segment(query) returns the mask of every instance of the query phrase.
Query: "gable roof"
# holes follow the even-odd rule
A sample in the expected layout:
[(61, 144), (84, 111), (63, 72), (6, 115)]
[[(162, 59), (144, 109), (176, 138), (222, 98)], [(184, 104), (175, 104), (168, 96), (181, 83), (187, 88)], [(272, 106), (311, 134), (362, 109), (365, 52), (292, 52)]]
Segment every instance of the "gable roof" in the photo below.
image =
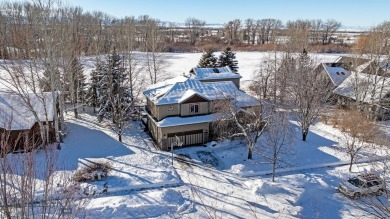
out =
[(143, 92), (150, 100), (154, 102), (155, 105), (175, 104), (181, 102), (195, 94), (196, 94), (208, 100), (225, 99), (231, 99), (232, 97), (228, 94), (221, 91), (211, 86), (194, 79), (188, 79), (183, 82), (177, 82), (172, 85), (168, 85), (160, 87), (149, 89)]
[(383, 98), (388, 98), (386, 94), (390, 94), (390, 78), (375, 75), (360, 73), (354, 73), (340, 84), (333, 92), (336, 94), (350, 98), (355, 101), (358, 93), (358, 98), (362, 101), (366, 103), (379, 103), (385, 99)]
[(384, 75), (385, 74), (390, 74), (390, 63), (386, 62), (378, 62), (374, 60), (372, 60), (358, 67), (358, 71), (363, 73), (372, 74)]
[[(3, 128), (7, 130), (28, 130), (37, 122), (38, 122), (33, 113), (20, 96), (15, 94), (9, 93), (0, 93), (0, 128)], [(54, 121), (54, 116), (55, 110), (53, 107), (53, 97), (51, 92), (44, 92), (40, 94), (34, 94), (32, 93), (28, 94), (29, 103), (30, 103), (33, 109), (37, 114), (39, 121)], [(56, 91), (55, 98), (57, 98), (58, 93)]]
[(237, 88), (235, 84), (231, 81), (224, 81), (222, 82), (205, 82), (205, 84), (207, 84), (211, 86), (228, 94), (234, 98), (235, 104), (238, 107), (247, 107), (256, 106), (260, 105), (260, 102), (254, 97)]
[(207, 101), (211, 100), (207, 98), (207, 97), (200, 93), (192, 89), (188, 89), (190, 90), (187, 90), (179, 100), (178, 103), (182, 103), (188, 100), (192, 97), (197, 96)]
[(194, 75), (193, 78), (199, 80), (227, 79), (240, 78), (241, 78), (241, 75), (232, 71), (228, 66), (224, 66), (226, 67), (214, 68), (193, 68)]
[(346, 79), (351, 75), (351, 72), (341, 67), (342, 63), (322, 63), (323, 68), (330, 78), (334, 86), (338, 86), (339, 85)]

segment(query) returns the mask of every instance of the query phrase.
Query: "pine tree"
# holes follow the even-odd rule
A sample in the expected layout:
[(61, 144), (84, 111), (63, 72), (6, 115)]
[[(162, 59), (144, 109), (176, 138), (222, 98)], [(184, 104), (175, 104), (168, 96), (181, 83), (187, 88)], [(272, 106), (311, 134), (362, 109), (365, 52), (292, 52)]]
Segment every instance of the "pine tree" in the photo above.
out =
[(219, 57), (218, 62), (218, 66), (221, 67), (229, 66), (232, 71), (234, 72), (238, 72), (238, 62), (236, 59), (235, 53), (233, 52), (232, 51), (230, 47), (227, 47), (221, 54)]
[(96, 63), (96, 66), (94, 70), (92, 71), (91, 76), (91, 80), (88, 87), (86, 94), (85, 103), (86, 101), (87, 106), (93, 107), (93, 112), (96, 113), (96, 108), (98, 105), (98, 95), (97, 90), (99, 79), (97, 75), (99, 74), (97, 72), (101, 70), (100, 63)]
[(125, 69), (122, 64), (122, 57), (114, 51), (108, 58), (108, 62), (102, 64), (97, 72), (98, 83), (97, 84), (98, 106), (99, 107), (98, 114), (99, 119), (102, 119), (104, 117), (111, 117), (114, 124), (119, 120), (121, 120), (124, 115), (123, 112), (129, 110), (129, 106), (128, 103), (131, 103), (132, 98), (128, 87), (126, 85), (128, 81), (126, 77)]
[(311, 73), (310, 69), (313, 64), (313, 62), (307, 52), (306, 49), (303, 49), (302, 53), (299, 54), (299, 56), (297, 64), (297, 71), (304, 75), (303, 78), (307, 78), (310, 77), (310, 73)]
[(217, 67), (217, 59), (214, 54), (212, 49), (210, 49), (204, 53), (201, 58), (199, 62), (197, 67), (200, 68), (213, 68)]
[(71, 60), (69, 72), (70, 72), (69, 84), (66, 86), (69, 94), (68, 97), (73, 105), (75, 118), (78, 114), (77, 107), (77, 103), (80, 102), (84, 102), (85, 94), (85, 87), (86, 85), (85, 80), (85, 76), (83, 72), (83, 67), (80, 63), (76, 56)]

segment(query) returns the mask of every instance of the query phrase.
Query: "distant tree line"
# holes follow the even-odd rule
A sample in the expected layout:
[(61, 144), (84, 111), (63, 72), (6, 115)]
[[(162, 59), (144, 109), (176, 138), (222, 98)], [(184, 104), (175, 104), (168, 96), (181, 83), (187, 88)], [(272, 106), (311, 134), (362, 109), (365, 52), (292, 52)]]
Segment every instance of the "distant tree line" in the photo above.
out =
[[(122, 48), (127, 47), (129, 38), (133, 41), (132, 46), (136, 51), (161, 51), (165, 52), (186, 51), (203, 51), (203, 45), (213, 45), (217, 48), (223, 48), (227, 46), (252, 45), (283, 45), (290, 41), (296, 44), (294, 51), (299, 52), (308, 45), (324, 45), (336, 43), (335, 32), (339, 30), (342, 24), (334, 19), (324, 20), (291, 20), (284, 23), (280, 20), (271, 18), (255, 20), (250, 18), (245, 20), (235, 19), (227, 22), (221, 27), (208, 27), (206, 21), (192, 17), (187, 18), (182, 25), (166, 22), (144, 15), (138, 17), (130, 16), (119, 19), (99, 11), (89, 12), (79, 7), (70, 7), (59, 3), (55, 20), (51, 17), (52, 24), (57, 27), (61, 26), (64, 31), (59, 34), (63, 36), (51, 39), (56, 46), (63, 37), (67, 38), (68, 45), (72, 45), (74, 54), (81, 55), (107, 54), (111, 52), (113, 47)], [(37, 55), (37, 49), (42, 49), (45, 42), (40, 31), (45, 24), (39, 21), (39, 8), (37, 3), (46, 1), (39, 0), (30, 2), (1, 2), (0, 7), (0, 58), (7, 59), (17, 57), (30, 58)], [(44, 31), (52, 31), (51, 26)], [(279, 46), (278, 50), (284, 49)]]

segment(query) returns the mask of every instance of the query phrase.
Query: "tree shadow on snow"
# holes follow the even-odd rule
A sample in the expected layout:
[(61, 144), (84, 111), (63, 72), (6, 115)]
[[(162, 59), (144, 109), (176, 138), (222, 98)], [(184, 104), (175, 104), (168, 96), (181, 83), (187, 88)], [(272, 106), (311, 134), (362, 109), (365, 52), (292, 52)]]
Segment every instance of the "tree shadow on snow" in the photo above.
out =
[(341, 179), (335, 175), (329, 174), (326, 169), (321, 169), (316, 171), (313, 173), (308, 173), (304, 174), (303, 186), (304, 190), (300, 195), (298, 199), (295, 204), (302, 207), (302, 210), (297, 214), (303, 218), (331, 218), (335, 219), (342, 218), (342, 209), (347, 209), (352, 207), (347, 200), (344, 200), (349, 198), (344, 196), (336, 189)]
[(127, 147), (122, 143), (113, 138), (102, 131), (88, 128), (84, 126), (72, 123), (67, 123), (71, 131), (68, 136), (64, 139), (64, 143), (59, 155), (59, 162), (62, 162), (64, 170), (76, 170), (78, 166), (78, 160), (88, 158), (104, 158), (110, 156), (115, 157), (133, 154), (135, 153)]
[(322, 136), (321, 136), (309, 130), (309, 133), (307, 137), (306, 142), (302, 141), (302, 136), (300, 127), (294, 124), (290, 123), (295, 131), (295, 142), (293, 147), (295, 160), (293, 160), (294, 166), (300, 166), (311, 165), (327, 163), (337, 162), (341, 160), (331, 154), (329, 154), (321, 150), (320, 147), (331, 147), (339, 143)]

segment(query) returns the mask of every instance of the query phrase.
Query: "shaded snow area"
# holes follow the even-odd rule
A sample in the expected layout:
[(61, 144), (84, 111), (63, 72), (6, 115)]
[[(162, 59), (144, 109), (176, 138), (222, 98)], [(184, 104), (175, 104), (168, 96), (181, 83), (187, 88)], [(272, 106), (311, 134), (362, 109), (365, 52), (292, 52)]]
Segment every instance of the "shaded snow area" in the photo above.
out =
[(71, 115), (67, 116), (67, 121), (66, 125), (69, 131), (62, 146), (59, 157), (60, 161), (66, 170), (71, 171), (100, 162), (108, 162), (112, 167), (107, 177), (100, 180), (80, 183), (81, 194), (87, 199), (84, 213), (91, 218), (101, 217), (106, 218), (139, 218), (158, 217), (166, 215), (179, 215), (184, 212), (191, 211), (192, 204), (185, 195), (176, 190), (182, 183), (174, 168), (172, 168), (168, 155), (155, 150), (153, 144), (141, 126), (140, 122), (131, 122), (129, 129), (124, 134), (122, 143), (117, 141), (111, 126), (106, 123), (98, 123), (95, 115), (81, 114), (79, 119), (74, 119)]

